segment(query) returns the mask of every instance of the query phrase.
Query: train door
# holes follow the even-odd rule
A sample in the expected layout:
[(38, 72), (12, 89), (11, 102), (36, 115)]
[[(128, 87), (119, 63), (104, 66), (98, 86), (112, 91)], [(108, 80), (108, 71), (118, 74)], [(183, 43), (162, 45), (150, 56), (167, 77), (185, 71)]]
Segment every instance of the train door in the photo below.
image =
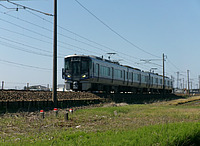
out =
[(127, 86), (129, 82), (129, 69), (127, 67)]
[(111, 76), (112, 74), (112, 82), (111, 80), (112, 84), (114, 80), (114, 69), (113, 66), (111, 70), (112, 72)]
[(148, 88), (152, 87), (151, 86), (151, 74), (149, 72), (149, 77), (147, 85), (148, 85)]
[(131, 83), (132, 81), (131, 85), (133, 85), (133, 83), (134, 75), (132, 71), (131, 76)]
[(93, 66), (92, 75), (92, 79), (94, 77), (95, 67), (94, 63), (93, 62)]
[(125, 70), (123, 70), (123, 81), (124, 79), (123, 84), (125, 84), (125, 76), (126, 78)]
[(97, 75), (97, 81), (99, 81), (100, 71), (100, 67), (98, 63), (97, 66), (97, 73), (98, 77)]

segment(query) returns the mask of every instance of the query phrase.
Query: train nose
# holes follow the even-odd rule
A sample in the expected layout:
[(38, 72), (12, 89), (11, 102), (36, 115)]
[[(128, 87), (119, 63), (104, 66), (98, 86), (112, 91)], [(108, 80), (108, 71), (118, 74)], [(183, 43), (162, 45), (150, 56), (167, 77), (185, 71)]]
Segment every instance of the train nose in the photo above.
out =
[(78, 83), (79, 82), (75, 81), (73, 83), (73, 89), (78, 89)]

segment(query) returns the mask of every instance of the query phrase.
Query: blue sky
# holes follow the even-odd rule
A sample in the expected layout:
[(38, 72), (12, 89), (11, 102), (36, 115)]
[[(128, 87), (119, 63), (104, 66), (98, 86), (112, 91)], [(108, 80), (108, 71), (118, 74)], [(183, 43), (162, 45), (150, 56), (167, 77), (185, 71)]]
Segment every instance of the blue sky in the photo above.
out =
[[(197, 87), (200, 70), (198, 67), (198, 61), (200, 53), (200, 28), (200, 2), (197, 0), (170, 0), (166, 1), (162, 0), (128, 0), (124, 1), (116, 0), (79, 0), (80, 3), (118, 34), (133, 44), (131, 44), (124, 40), (100, 22), (79, 5), (75, 0), (67, 0), (63, 1), (58, 1), (58, 50), (59, 55), (58, 62), (58, 83), (63, 85), (64, 81), (61, 77), (61, 70), (63, 66), (64, 56), (72, 54), (80, 54), (101, 56), (108, 57), (106, 53), (114, 52), (118, 54), (111, 57), (111, 59), (120, 61), (121, 64), (127, 65), (139, 68), (147, 72), (152, 68), (157, 68), (156, 72), (162, 75), (162, 56), (163, 52), (167, 57), (166, 62), (166, 73), (169, 77), (173, 76), (175, 80), (174, 86), (176, 87), (177, 76), (176, 72), (180, 72), (181, 83), (187, 80), (186, 71), (190, 69), (190, 76), (193, 87)], [(28, 83), (31, 85), (41, 84), (46, 86), (48, 84), (52, 85), (52, 65), (53, 17), (34, 12), (27, 9), (20, 9), (17, 11), (14, 9), (5, 9), (2, 5), (8, 8), (17, 8), (16, 6), (4, 1), (0, 1), (0, 69), (0, 81), (5, 81), (5, 88), (21, 88)], [(25, 1), (13, 1), (16, 3), (48, 13), (53, 14), (53, 0), (29, 0)], [(150, 63), (139, 61), (142, 59), (152, 59)]]

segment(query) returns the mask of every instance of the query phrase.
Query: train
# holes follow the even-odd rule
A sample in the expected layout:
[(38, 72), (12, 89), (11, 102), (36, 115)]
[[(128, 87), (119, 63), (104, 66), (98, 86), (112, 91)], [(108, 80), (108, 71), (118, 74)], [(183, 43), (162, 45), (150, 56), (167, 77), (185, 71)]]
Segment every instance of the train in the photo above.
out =
[[(82, 55), (78, 55), (69, 55), (64, 58), (64, 68), (62, 68), (62, 77), (65, 81), (65, 86), (66, 90), (77, 91), (84, 91), (99, 92), (97, 91), (118, 93), (122, 92), (143, 93), (163, 93), (161, 92), (171, 93), (173, 90), (173, 84), (172, 79), (166, 76), (163, 79), (163, 76), (156, 73), (142, 71), (142, 70), (128, 66), (122, 65), (117, 62), (106, 59), (103, 59), (103, 57), (92, 56)], [(164, 83), (162, 82), (165, 78)]]

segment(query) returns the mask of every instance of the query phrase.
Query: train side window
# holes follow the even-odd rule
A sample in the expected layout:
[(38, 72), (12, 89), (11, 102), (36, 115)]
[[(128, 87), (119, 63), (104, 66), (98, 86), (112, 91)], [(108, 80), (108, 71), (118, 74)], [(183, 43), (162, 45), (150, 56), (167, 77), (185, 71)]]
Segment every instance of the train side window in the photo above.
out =
[(93, 64), (93, 71), (95, 75), (96, 73), (96, 67), (94, 63)]
[(158, 78), (156, 78), (155, 83), (158, 83)]
[(141, 75), (139, 74), (137, 74), (137, 81), (140, 81)]
[(137, 81), (137, 74), (135, 73), (133, 73), (133, 77), (134, 81)]
[(111, 74), (110, 71), (111, 71), (109, 67), (108, 70), (108, 76), (112, 75)]
[(98, 73), (98, 64), (95, 64), (95, 73), (99, 74)]
[(132, 73), (129, 73), (129, 79), (132, 80)]

